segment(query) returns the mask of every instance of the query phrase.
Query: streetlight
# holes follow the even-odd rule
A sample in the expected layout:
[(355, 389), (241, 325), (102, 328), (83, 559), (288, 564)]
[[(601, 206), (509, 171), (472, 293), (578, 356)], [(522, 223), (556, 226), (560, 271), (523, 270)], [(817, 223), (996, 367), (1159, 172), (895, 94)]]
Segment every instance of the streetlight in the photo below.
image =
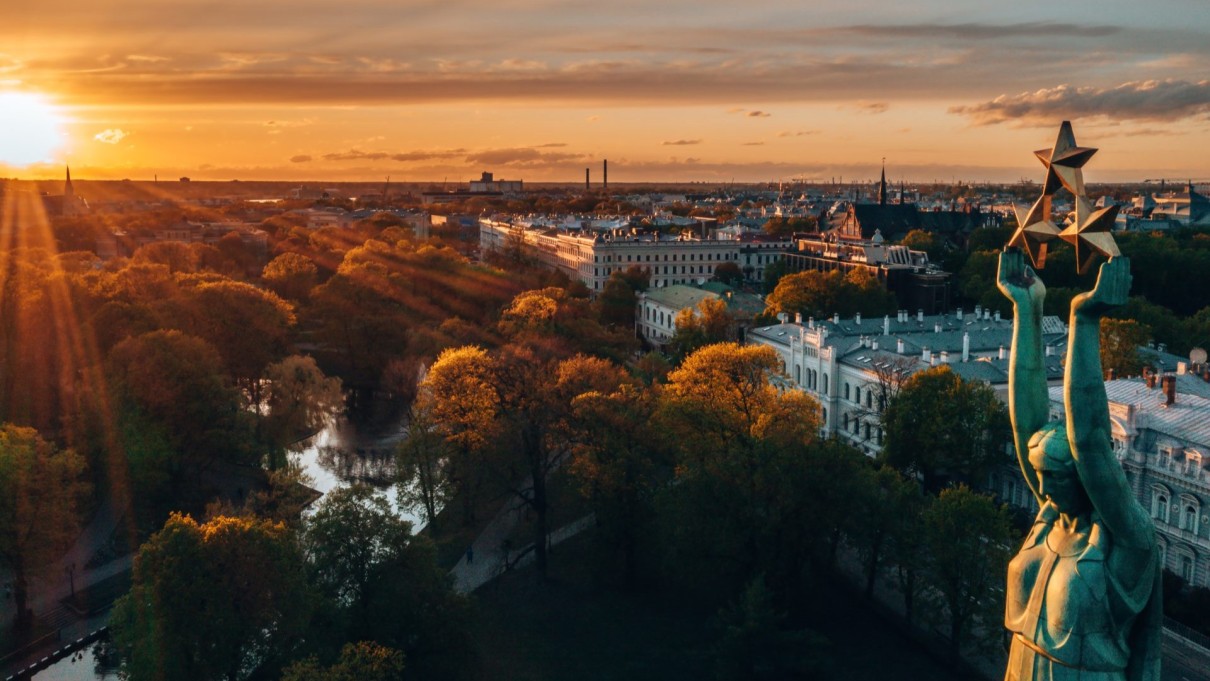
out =
[(69, 577), (69, 580), (71, 592), (71, 596), (74, 600), (76, 594), (74, 586), (74, 572), (77, 564), (73, 562), (64, 568)]

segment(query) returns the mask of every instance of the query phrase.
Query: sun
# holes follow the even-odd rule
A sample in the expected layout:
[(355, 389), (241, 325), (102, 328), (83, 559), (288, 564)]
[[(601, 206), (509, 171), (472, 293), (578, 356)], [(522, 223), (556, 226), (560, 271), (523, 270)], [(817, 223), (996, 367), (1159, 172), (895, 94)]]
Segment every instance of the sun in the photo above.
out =
[(0, 164), (11, 166), (25, 166), (35, 163), (54, 161), (54, 153), (63, 142), (62, 127), (63, 120), (59, 109), (44, 96), (25, 92), (0, 92)]

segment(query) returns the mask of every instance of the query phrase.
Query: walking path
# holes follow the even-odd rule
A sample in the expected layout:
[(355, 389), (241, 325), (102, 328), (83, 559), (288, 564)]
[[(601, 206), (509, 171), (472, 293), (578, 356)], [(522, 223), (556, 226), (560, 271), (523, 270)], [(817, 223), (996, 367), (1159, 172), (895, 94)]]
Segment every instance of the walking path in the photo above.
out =
[[(108, 578), (132, 570), (133, 554), (125, 555), (89, 570), (86, 566), (89, 560), (107, 545), (118, 526), (120, 516), (111, 500), (106, 499), (99, 507), (87, 527), (83, 530), (75, 543), (60, 560), (30, 576), (28, 605), (36, 617), (61, 631), (59, 639), (65, 642), (74, 640), (104, 625), (105, 615), (82, 619), (63, 606), (61, 602), (72, 594), (72, 579), (69, 575), (69, 567), (74, 565), (74, 589), (80, 592)], [(58, 641), (54, 641), (28, 653), (21, 659), (9, 660), (0, 665), (0, 678), (4, 678), (59, 647)], [(12, 622), (16, 614), (16, 606), (13, 598), (6, 598), (0, 606), (0, 621)], [(12, 574), (5, 570), (0, 577), (6, 584), (12, 580)]]

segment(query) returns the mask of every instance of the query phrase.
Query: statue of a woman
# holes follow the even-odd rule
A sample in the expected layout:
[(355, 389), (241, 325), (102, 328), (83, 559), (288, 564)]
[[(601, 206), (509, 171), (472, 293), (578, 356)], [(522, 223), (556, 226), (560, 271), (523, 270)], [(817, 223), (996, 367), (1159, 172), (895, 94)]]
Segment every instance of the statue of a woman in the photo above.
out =
[(1009, 367), (1009, 400), (1017, 457), (1026, 482), (1041, 507), (1026, 541), (1009, 565), (1005, 624), (1012, 636), (1006, 680), (1159, 681), (1161, 628), (1160, 573), (1154, 526), (1132, 493), (1112, 447), (1110, 423), (1099, 352), (1100, 319), (1109, 310), (1126, 302), (1131, 282), (1128, 259), (1116, 256), (1101, 266), (1095, 289), (1072, 300), (1064, 392), (1066, 422), (1049, 422), (1049, 403), (1042, 344), (1042, 313), (1045, 288), (1019, 250), (1009, 248), (1000, 255), (998, 286), (1015, 306), (1014, 336)]

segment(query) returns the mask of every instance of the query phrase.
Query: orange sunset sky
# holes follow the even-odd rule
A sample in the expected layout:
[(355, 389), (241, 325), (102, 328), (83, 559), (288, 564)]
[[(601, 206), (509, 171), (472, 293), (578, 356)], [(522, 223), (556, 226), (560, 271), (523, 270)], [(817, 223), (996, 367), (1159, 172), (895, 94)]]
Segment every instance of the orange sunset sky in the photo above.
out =
[(1210, 5), (1205, 0), (953, 2), (634, 0), (368, 0), (229, 3), (197, 0), (8, 2), (0, 26), (0, 177), (60, 177), (65, 163), (81, 178), (303, 179), (464, 181), (487, 169), (508, 180), (581, 182), (585, 166), (599, 179), (601, 159), (610, 159), (610, 181), (752, 181), (873, 177), (883, 156), (894, 179), (1004, 181), (1040, 177), (1030, 150), (1050, 145), (1060, 120), (1073, 119), (1079, 143), (1103, 149), (1085, 173), (1091, 182), (1156, 178), (1210, 180)]

